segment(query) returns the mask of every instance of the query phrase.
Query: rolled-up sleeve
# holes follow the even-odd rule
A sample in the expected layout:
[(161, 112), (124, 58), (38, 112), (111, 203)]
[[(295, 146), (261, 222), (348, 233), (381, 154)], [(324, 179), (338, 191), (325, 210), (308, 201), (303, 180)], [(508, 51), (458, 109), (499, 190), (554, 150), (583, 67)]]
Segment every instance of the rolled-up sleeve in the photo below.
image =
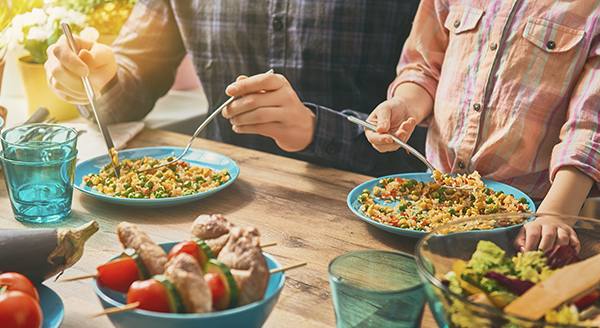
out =
[(560, 134), (560, 142), (553, 148), (550, 167), (550, 178), (553, 180), (559, 168), (565, 166), (574, 166), (591, 177), (600, 189), (600, 80), (600, 43), (596, 37), (593, 43), (582, 73), (572, 93), (565, 123), (562, 127)]
[[(98, 101), (99, 114), (104, 122), (108, 123), (141, 120), (153, 109), (155, 101), (167, 93), (174, 81), (177, 68), (182, 60), (186, 53), (172, 10), (167, 2), (163, 0), (140, 0), (136, 5), (128, 20), (122, 28), (118, 37), (112, 45), (118, 64), (117, 73), (110, 86)], [(79, 110), (84, 118), (94, 121), (93, 112), (89, 105), (79, 106)]]
[(417, 84), (425, 88), (434, 100), (436, 92), (443, 61), (448, 43), (448, 32), (444, 27), (444, 22), (448, 14), (448, 9), (446, 5), (438, 1), (430, 0), (425, 0), (420, 3), (410, 35), (405, 44), (397, 69), (397, 76), (388, 89), (388, 99), (392, 97), (394, 91), (398, 85), (409, 82)]

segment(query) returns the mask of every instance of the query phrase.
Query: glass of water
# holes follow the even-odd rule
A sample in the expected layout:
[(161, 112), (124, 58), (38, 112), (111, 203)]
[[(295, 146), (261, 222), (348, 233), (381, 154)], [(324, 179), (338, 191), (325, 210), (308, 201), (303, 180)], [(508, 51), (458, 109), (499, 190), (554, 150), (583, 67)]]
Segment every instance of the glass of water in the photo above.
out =
[(423, 285), (420, 279), (415, 261), (413, 256), (397, 252), (378, 250), (364, 250), (344, 254), (334, 259), (329, 266), (329, 277), (336, 318), (337, 328), (354, 327), (404, 327), (409, 328), (420, 327), (426, 298)]
[(0, 160), (13, 211), (17, 220), (27, 222), (46, 223), (59, 221), (70, 214), (72, 201), (74, 177), (77, 154), (76, 144), (77, 138), (77, 132), (73, 129), (64, 126), (51, 124), (34, 124), (14, 127), (3, 132), (1, 138), (3, 150), (0, 154)]

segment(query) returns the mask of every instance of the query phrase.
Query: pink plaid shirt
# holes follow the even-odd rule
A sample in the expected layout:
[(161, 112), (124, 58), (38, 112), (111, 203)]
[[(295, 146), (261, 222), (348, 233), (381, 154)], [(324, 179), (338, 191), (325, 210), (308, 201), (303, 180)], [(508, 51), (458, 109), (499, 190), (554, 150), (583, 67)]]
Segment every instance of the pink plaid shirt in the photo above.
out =
[(426, 153), (431, 162), (445, 172), (466, 173), (478, 170), (484, 178), (509, 184), (536, 198), (544, 198), (559, 167), (570, 165), (577, 167), (598, 182), (600, 178), (599, 144), (600, 88), (600, 1), (574, 0), (493, 1), (489, 0), (423, 0), (397, 68), (398, 76), (389, 88), (389, 97), (398, 85), (405, 82), (413, 82), (425, 88), (435, 100), (433, 114), (422, 123), (429, 127)]

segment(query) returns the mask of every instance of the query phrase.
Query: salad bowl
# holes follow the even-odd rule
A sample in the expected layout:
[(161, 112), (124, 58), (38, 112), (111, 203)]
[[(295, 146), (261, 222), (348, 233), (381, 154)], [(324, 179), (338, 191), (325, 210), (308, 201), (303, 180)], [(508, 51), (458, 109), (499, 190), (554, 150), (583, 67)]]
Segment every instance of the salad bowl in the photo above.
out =
[[(513, 244), (521, 226), (510, 227), (506, 229), (497, 229), (463, 232), (459, 228), (474, 220), (511, 220), (516, 216), (523, 217), (526, 221), (548, 217), (560, 218), (553, 215), (525, 213), (487, 215), (451, 222), (433, 231), (418, 242), (415, 251), (415, 258), (419, 272), (424, 283), (430, 309), (439, 327), (492, 328), (551, 327), (590, 327), (583, 322), (587, 313), (593, 312), (589, 308), (579, 310), (575, 307), (582, 297), (571, 300), (547, 312), (539, 320), (507, 313), (511, 302), (518, 300), (520, 293), (513, 293), (513, 287), (522, 287), (523, 280), (537, 280), (532, 278), (516, 275), (516, 279), (493, 286), (496, 282), (490, 283), (482, 277), (490, 277), (489, 271), (504, 272), (500, 264), (510, 266), (511, 274), (505, 273), (506, 277), (515, 278), (516, 259), (525, 258), (528, 254), (520, 254)], [(562, 216), (561, 219), (570, 224), (577, 235), (581, 245), (579, 255), (569, 247), (560, 247), (547, 252), (539, 251), (536, 259), (527, 264), (545, 276), (547, 270), (554, 270), (556, 261), (565, 261), (568, 265), (561, 268), (566, 268), (575, 261), (588, 259), (600, 253), (600, 220), (590, 218)], [(500, 263), (482, 275), (477, 276), (472, 272), (481, 273), (477, 269), (485, 262)], [(497, 254), (506, 261), (480, 257), (484, 254)], [(468, 277), (477, 277), (474, 284), (478, 289), (473, 290), (473, 284), (466, 283)], [(485, 245), (492, 245), (493, 250), (481, 250)], [(523, 291), (533, 288), (534, 284), (526, 281), (529, 285)], [(587, 271), (584, 275), (599, 274)], [(553, 272), (540, 280), (550, 278)], [(473, 275), (465, 277), (465, 272)], [(565, 314), (564, 311), (577, 313)], [(556, 252), (560, 249), (566, 252)], [(478, 250), (478, 256), (473, 255)], [(500, 289), (510, 291), (506, 293)]]

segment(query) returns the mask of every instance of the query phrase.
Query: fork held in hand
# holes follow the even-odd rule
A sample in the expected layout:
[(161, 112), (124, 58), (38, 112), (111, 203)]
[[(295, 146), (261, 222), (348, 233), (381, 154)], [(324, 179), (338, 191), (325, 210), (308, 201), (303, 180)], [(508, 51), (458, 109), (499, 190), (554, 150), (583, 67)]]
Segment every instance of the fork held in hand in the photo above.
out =
[[(437, 170), (426, 158), (426, 157), (409, 145), (407, 143), (403, 142), (393, 135), (389, 134), (393, 140), (395, 142), (404, 148), (420, 160), (433, 172)], [(348, 116), (348, 120), (354, 123), (362, 126), (375, 132), (377, 132), (376, 127), (371, 124), (356, 117)], [(474, 187), (465, 187), (443, 186), (448, 189), (465, 190), (470, 190)]]
[[(139, 172), (142, 172), (170, 165), (180, 160), (187, 153), (193, 142), (199, 133), (204, 129), (207, 124), (211, 122), (213, 118), (217, 115), (236, 98), (233, 96), (226, 101), (209, 116), (208, 116), (196, 130), (187, 146), (181, 155), (173, 160), (168, 162), (145, 169), (139, 170)], [(265, 74), (273, 73), (273, 69), (269, 69)]]

